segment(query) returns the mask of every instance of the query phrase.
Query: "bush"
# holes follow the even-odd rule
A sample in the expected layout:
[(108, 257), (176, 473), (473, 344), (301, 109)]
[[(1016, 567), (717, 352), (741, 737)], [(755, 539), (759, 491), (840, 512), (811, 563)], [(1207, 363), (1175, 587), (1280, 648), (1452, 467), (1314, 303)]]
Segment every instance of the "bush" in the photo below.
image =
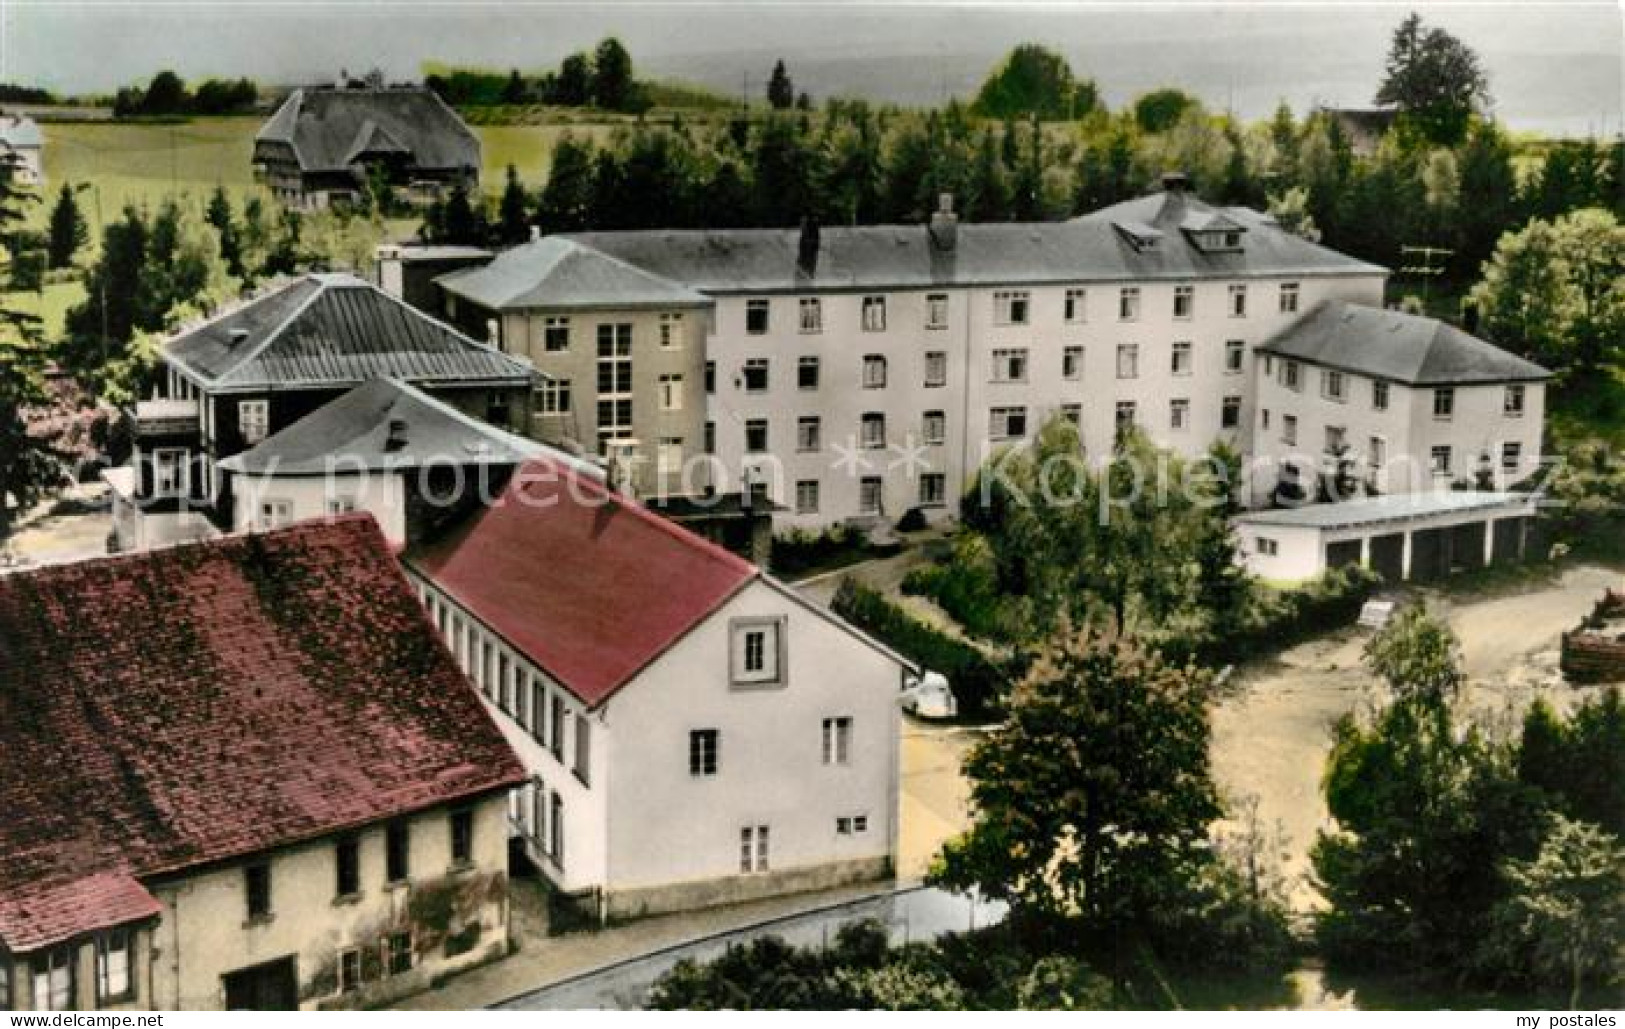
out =
[(840, 525), (821, 533), (795, 530), (776, 536), (773, 543), (771, 565), (774, 573), (784, 578), (795, 579), (840, 567), (876, 556), (877, 552), (861, 535)]
[(975, 647), (953, 638), (915, 619), (874, 591), (846, 577), (841, 583), (832, 604), (833, 611), (922, 667), (946, 675), (958, 700), (961, 717), (986, 717), (1000, 709), (1009, 679), (1009, 669), (1003, 668)]
[(1376, 573), (1362, 566), (1350, 565), (1328, 570), (1320, 578), (1306, 585), (1278, 592), (1255, 589), (1238, 631), (1229, 637), (1212, 641), (1208, 662), (1215, 664), (1239, 662), (1276, 652), (1318, 635), (1352, 624), (1381, 581)]
[(972, 635), (1004, 643), (1015, 642), (1027, 620), (1018, 615), (1024, 608), (1019, 599), (1001, 591), (992, 553), (984, 537), (967, 531), (955, 539), (951, 556), (947, 561), (919, 566), (909, 572), (901, 585), (905, 594), (929, 597)]

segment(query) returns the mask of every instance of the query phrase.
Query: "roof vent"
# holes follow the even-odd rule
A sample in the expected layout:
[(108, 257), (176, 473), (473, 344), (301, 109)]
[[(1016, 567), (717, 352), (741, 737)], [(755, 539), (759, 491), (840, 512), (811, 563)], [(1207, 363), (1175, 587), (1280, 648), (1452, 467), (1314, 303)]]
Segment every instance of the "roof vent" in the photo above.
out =
[(930, 238), (937, 249), (944, 252), (953, 252), (957, 244), (958, 217), (954, 210), (954, 198), (952, 193), (944, 192), (939, 195), (938, 208), (931, 218), (929, 228)]
[(236, 347), (246, 341), (250, 334), (248, 328), (238, 327), (230, 329), (229, 336), (229, 342), (232, 347)]
[(386, 450), (394, 451), (404, 448), (407, 442), (408, 423), (405, 419), (393, 418), (388, 421), (388, 434), (385, 445)]
[(1165, 192), (1180, 193), (1188, 192), (1191, 187), (1191, 180), (1189, 175), (1182, 171), (1166, 171), (1161, 177), (1162, 188)]
[(801, 274), (811, 277), (816, 274), (818, 259), (821, 246), (821, 230), (817, 220), (809, 216), (803, 218), (799, 234), (797, 266)]

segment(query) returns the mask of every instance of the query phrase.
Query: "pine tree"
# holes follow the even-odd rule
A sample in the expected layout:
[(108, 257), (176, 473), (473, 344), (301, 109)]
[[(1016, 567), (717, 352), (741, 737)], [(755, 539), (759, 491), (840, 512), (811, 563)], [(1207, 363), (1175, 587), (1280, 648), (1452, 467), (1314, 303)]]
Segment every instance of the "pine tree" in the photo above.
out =
[(221, 258), (225, 263), (230, 275), (239, 279), (248, 279), (243, 261), (243, 247), (240, 232), (227, 195), (223, 186), (217, 186), (210, 198), (205, 215), (206, 220), (218, 233)]
[[(0, 539), (5, 537), (16, 514), (31, 507), (57, 479), (60, 471), (48, 442), (30, 433), (25, 414), (28, 408), (44, 401), (43, 376), (46, 353), (41, 343), (38, 318), (6, 307), (0, 294)], [(17, 228), (25, 218), (24, 205), (33, 199), (16, 182), (18, 162), (9, 156), (0, 158), (0, 254), (8, 265), (18, 258), (13, 248)]]
[(771, 107), (776, 110), (789, 110), (795, 103), (795, 90), (783, 60), (779, 59), (772, 70), (767, 86), (767, 98)]
[(515, 166), (511, 163), (507, 166), (505, 188), (501, 198), (499, 212), (499, 235), (504, 242), (515, 243), (523, 241), (529, 232), (529, 198), (518, 176)]
[(89, 234), (88, 224), (78, 208), (75, 188), (65, 182), (62, 187), (56, 204), (51, 214), (47, 251), (49, 267), (55, 269), (70, 267), (79, 250), (88, 242)]

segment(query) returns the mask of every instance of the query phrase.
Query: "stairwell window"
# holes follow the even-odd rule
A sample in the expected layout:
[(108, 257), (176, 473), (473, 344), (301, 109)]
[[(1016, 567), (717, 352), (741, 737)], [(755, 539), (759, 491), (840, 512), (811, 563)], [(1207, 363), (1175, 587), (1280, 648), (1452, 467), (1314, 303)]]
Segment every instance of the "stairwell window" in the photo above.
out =
[(239, 402), (238, 413), (239, 429), (244, 443), (251, 445), (259, 443), (266, 438), (268, 431), (268, 400), (246, 400)]

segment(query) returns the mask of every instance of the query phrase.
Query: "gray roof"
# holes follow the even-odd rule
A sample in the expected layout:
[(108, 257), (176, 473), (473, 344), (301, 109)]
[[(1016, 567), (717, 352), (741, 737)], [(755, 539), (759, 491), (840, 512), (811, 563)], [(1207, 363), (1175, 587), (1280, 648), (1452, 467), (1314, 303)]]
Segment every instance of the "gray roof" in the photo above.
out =
[(26, 115), (14, 115), (0, 114), (0, 143), (12, 148), (38, 148), (43, 146), (43, 134), (37, 123)]
[[(950, 252), (933, 245), (927, 225), (822, 227), (817, 261), (810, 275), (799, 266), (799, 229), (644, 230), (571, 234), (569, 239), (671, 281), (708, 294), (1040, 284), (1047, 282), (1126, 281), (1331, 275), (1383, 275), (1386, 270), (1288, 234), (1266, 216), (1243, 208), (1213, 208), (1181, 190), (1159, 193), (1065, 222), (1027, 223), (966, 223), (958, 226), (956, 246)], [(1181, 228), (1190, 216), (1222, 216), (1246, 230), (1242, 248), (1215, 253), (1197, 248)], [(1156, 246), (1138, 250), (1116, 227), (1138, 222), (1166, 237)]]
[(367, 470), (409, 469), (429, 466), (516, 465), (531, 457), (550, 452), (547, 447), (485, 423), (397, 379), (374, 379), (354, 389), (249, 449), (220, 463), (230, 472), (272, 476), (307, 476)]
[(1365, 376), (1417, 386), (1461, 385), (1544, 380), (1552, 375), (1546, 369), (1436, 319), (1339, 301), (1329, 301), (1261, 346), (1259, 350)]
[(1300, 507), (1275, 509), (1246, 513), (1235, 517), (1234, 522), (1243, 525), (1331, 529), (1352, 528), (1387, 522), (1410, 520), (1446, 514), (1466, 513), (1501, 508), (1524, 509), (1538, 502), (1539, 494), (1440, 490), (1385, 495), (1332, 503), (1317, 503)]
[(474, 340), (352, 275), (313, 273), (168, 340), (161, 348), (164, 358), (215, 391), (244, 391), (355, 385), (373, 378), (395, 377), (414, 382), (527, 385), (535, 376), (532, 369), (487, 344)]
[(295, 90), (260, 129), (255, 142), (288, 144), (304, 172), (347, 170), (362, 154), (409, 154), (412, 166), (421, 169), (478, 171), (481, 161), (479, 140), (456, 113), (427, 87), (391, 87), (383, 88), (310, 88)]
[(554, 236), (523, 244), (503, 252), (487, 265), (450, 272), (436, 280), (446, 291), (492, 310), (599, 306), (619, 308), (691, 306), (709, 306), (713, 301), (689, 288), (563, 237)]

